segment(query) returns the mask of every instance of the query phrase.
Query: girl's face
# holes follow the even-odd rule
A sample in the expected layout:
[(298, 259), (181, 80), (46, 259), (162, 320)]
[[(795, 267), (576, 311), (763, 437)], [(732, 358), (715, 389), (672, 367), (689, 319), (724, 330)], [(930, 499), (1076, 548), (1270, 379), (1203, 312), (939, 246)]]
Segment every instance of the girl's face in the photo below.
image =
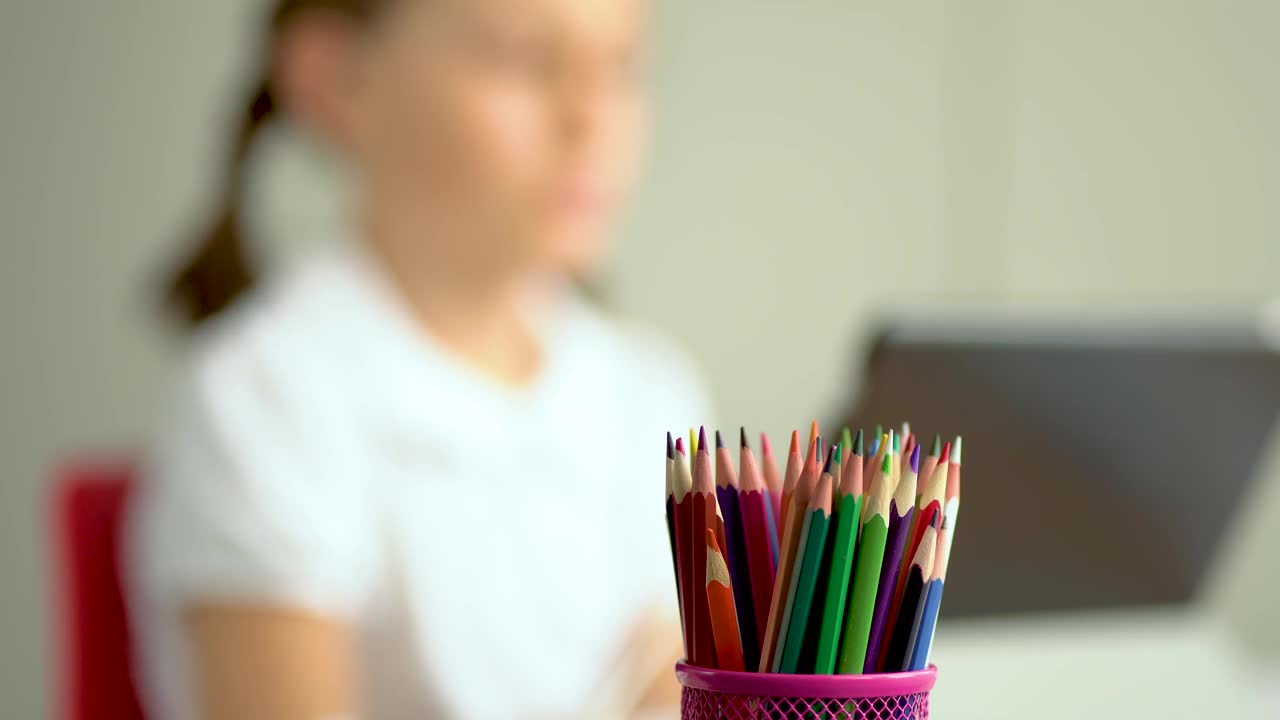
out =
[(591, 267), (601, 252), (603, 234), (634, 171), (644, 133), (646, 104), (636, 76), (644, 22), (643, 0), (399, 0), (382, 16), (359, 48), (350, 106), (352, 151), (374, 213), (383, 205), (422, 214), (442, 237), (420, 240), (445, 242), (454, 257), (494, 269), (536, 269), (574, 275)]

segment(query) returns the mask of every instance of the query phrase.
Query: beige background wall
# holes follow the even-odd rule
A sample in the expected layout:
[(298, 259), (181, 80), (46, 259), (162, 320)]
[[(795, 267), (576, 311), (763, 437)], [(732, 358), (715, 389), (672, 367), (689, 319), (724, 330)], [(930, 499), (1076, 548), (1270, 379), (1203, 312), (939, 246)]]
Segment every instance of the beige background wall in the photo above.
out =
[[(853, 345), (877, 305), (959, 296), (1011, 303), (1032, 299), (1076, 305), (1126, 300), (1243, 304), (1280, 291), (1274, 276), (1280, 261), (1280, 101), (1274, 70), (1279, 64), (1280, 3), (1258, 0), (1023, 2), (976, 0), (946, 2), (707, 0), (664, 4), (655, 80), (662, 112), (650, 176), (632, 209), (611, 274), (619, 308), (645, 321), (665, 323), (712, 373), (722, 419), (778, 431), (823, 410), (825, 398), (853, 373)], [(18, 0), (0, 8), (0, 444), (0, 709), (5, 717), (39, 717), (45, 706), (47, 598), (44, 565), (44, 478), (53, 459), (77, 448), (134, 446), (153, 416), (178, 347), (151, 311), (158, 262), (208, 199), (223, 137), (215, 130), (238, 102), (239, 72), (254, 63), (245, 35), (259, 4), (251, 0), (87, 3)], [(325, 211), (325, 183), (307, 179), (318, 163), (295, 147), (272, 147), (259, 180), (271, 202), (263, 214), (277, 246), (305, 244), (307, 217)], [(764, 368), (795, 367), (799, 379), (771, 377)]]

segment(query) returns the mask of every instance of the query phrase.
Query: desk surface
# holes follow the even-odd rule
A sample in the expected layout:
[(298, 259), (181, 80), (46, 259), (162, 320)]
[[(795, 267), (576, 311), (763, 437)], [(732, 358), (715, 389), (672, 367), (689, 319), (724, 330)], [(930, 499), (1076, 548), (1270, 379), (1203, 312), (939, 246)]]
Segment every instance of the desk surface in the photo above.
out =
[(1128, 611), (1120, 613), (1092, 614), (1052, 620), (1036, 619), (949, 623), (939, 630), (934, 659), (941, 671), (931, 699), (931, 714), (946, 720), (1007, 720), (1074, 718), (1157, 718), (1169, 720), (1215, 717), (1273, 717), (1277, 709), (1263, 691), (1268, 678), (1262, 668), (1252, 667), (1233, 646), (1225, 628), (1209, 614), (1196, 611)]

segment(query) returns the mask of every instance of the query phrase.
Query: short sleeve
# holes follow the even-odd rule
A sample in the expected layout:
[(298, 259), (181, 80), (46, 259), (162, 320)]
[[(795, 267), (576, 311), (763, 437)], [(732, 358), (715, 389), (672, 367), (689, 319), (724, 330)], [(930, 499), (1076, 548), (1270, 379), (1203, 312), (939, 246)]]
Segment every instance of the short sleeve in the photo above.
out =
[(343, 439), (329, 429), (338, 410), (323, 387), (309, 383), (306, 368), (282, 368), (269, 354), (251, 346), (224, 348), (205, 357), (183, 384), (173, 418), (147, 457), (133, 512), (133, 574), (151, 601), (182, 606), (202, 602), (258, 603), (293, 607), (338, 616), (355, 613), (366, 597), (375, 566), (369, 495), (345, 454)]

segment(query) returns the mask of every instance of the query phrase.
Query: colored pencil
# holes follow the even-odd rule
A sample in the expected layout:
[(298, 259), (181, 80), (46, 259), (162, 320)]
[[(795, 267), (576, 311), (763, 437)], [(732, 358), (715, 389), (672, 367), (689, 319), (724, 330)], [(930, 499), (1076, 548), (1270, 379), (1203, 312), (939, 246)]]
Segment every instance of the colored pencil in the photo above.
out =
[[(673, 497), (675, 504), (676, 532), (678, 557), (677, 561), (679, 577), (685, 650), (686, 658), (690, 663), (694, 662), (697, 613), (688, 610), (695, 607), (693, 545), (691, 540), (694, 536), (692, 482), (690, 466), (685, 458), (675, 463), (673, 482)], [(682, 439), (676, 440), (676, 452), (683, 458), (685, 454)]]
[[(775, 575), (774, 560), (769, 535), (768, 501), (759, 468), (743, 431), (740, 438), (740, 497), (749, 571), (753, 616), (739, 618), (741, 623), (754, 622), (756, 639), (765, 637)], [(759, 649), (754, 656), (746, 655), (747, 667), (756, 668), (759, 664)]]
[(901, 605), (889, 639), (881, 672), (899, 672), (906, 669), (910, 662), (910, 657), (920, 625), (927, 586), (933, 569), (940, 515), (935, 514), (926, 529), (923, 539), (909, 566)]
[(761, 431), (761, 457), (763, 465), (763, 475), (766, 495), (768, 499), (770, 539), (773, 553), (773, 560), (776, 570), (776, 562), (778, 551), (778, 538), (780, 531), (779, 524), (782, 516), (781, 503), (783, 488), (783, 483), (768, 435)]
[(798, 431), (793, 431), (791, 436), (780, 503), (780, 513), (777, 519), (779, 534), (780, 552), (787, 519), (790, 513), (790, 503), (804, 465), (804, 459), (800, 456)]
[(891, 466), (893, 475), (893, 484), (895, 488), (900, 481), (903, 474), (901, 460), (901, 445), (902, 437), (894, 433), (890, 433), (891, 447), (891, 453), (894, 461)]
[(930, 448), (928, 455), (922, 458), (920, 473), (920, 477), (931, 478), (940, 456), (942, 444), (941, 435), (935, 435)]
[(871, 471), (869, 489), (863, 504), (863, 520), (856, 553), (852, 587), (843, 625), (836, 671), (842, 674), (861, 674), (864, 670), (870, 631), (872, 623), (887, 534), (890, 497), (887, 487), (889, 476), (888, 460), (884, 459), (881, 466)]
[(861, 520), (861, 508), (863, 501), (863, 435), (860, 429), (856, 440), (850, 441), (848, 461), (844, 463), (837, 504), (833, 508), (834, 537), (831, 542), (832, 554), (822, 613), (814, 666), (814, 672), (818, 674), (832, 674), (836, 668), (838, 646), (842, 631), (850, 581), (852, 575)]
[[(694, 466), (692, 490), (692, 533), (689, 537), (693, 547), (698, 547), (707, 531), (714, 532), (718, 543), (716, 499), (712, 478), (711, 459), (705, 436), (705, 429), (701, 429), (698, 440), (699, 448), (694, 459)], [(716, 664), (716, 654), (710, 621), (705, 581), (692, 582), (694, 589), (693, 605), (694, 628), (693, 665), (714, 668)], [(703, 552), (693, 552), (693, 579), (704, 580), (707, 573), (707, 554)]]
[(935, 567), (929, 582), (919, 633), (913, 647), (911, 659), (907, 669), (922, 670), (927, 666), (932, 647), (932, 643), (940, 608), (955, 530), (959, 504), (962, 445), (962, 438), (957, 436), (951, 449), (942, 526), (938, 534), (938, 548), (935, 560)]
[(794, 673), (798, 670), (802, 647), (805, 639), (830, 521), (833, 478), (831, 472), (838, 446), (833, 444), (828, 452), (823, 472), (807, 506), (796, 557), (799, 568), (784, 613), (779, 642), (783, 649), (775, 663), (775, 672)]
[(961, 468), (962, 438), (957, 435), (951, 449), (950, 464), (945, 494), (944, 518), (943, 526), (946, 530), (947, 546), (946, 556), (949, 560), (951, 544), (954, 538), (958, 517), (961, 482)]
[[(875, 607), (869, 639), (866, 662), (864, 669), (865, 673), (877, 672), (891, 627), (887, 624), (892, 610), (891, 602), (895, 594), (901, 559), (905, 549), (915, 510), (916, 465), (898, 484), (891, 498), (888, 530)], [(889, 462), (890, 472), (896, 463)]]
[(677, 599), (682, 628), (683, 628), (683, 605), (680, 595), (679, 556), (675, 514), (675, 497), (674, 499), (676, 453), (672, 435), (668, 431), (666, 441), (666, 461), (665, 488), (666, 492), (665, 513)]
[(904, 670), (923, 670), (928, 663), (945, 584), (950, 548), (949, 530), (945, 526), (946, 519), (944, 515), (944, 525), (937, 535), (937, 547), (934, 563), (934, 567), (924, 592), (924, 600), (918, 630), (911, 645), (910, 658)]
[[(818, 479), (818, 468), (810, 452), (791, 493), (787, 494), (784, 487), (784, 508), (786, 516), (783, 533), (780, 539), (780, 552), (765, 636), (762, 646), (760, 668), (762, 672), (776, 672), (774, 660), (780, 660), (781, 642), (786, 637), (779, 633), (784, 623), (784, 610), (798, 574), (798, 561), (797, 550), (800, 545), (805, 512)], [(793, 434), (793, 448), (798, 456), (798, 436)], [(811, 450), (817, 446), (815, 437)]]
[[(869, 468), (879, 468), (892, 446), (892, 437), (893, 431), (891, 429), (880, 435), (876, 443), (876, 450), (873, 451), (875, 455), (873, 459), (868, 463)], [(891, 496), (896, 485), (891, 473), (887, 479), (887, 487)]]
[(741, 634), (741, 649), (745, 661), (753, 667), (758, 664), (759, 644), (754, 618), (753, 601), (746, 535), (742, 512), (738, 479), (729, 450), (725, 447), (722, 434), (718, 429), (715, 433), (716, 446), (715, 455), (716, 493), (724, 524), (727, 547), (723, 548), (731, 577), (736, 607), (739, 613), (747, 621), (739, 623)]
[[(950, 444), (946, 444), (943, 449), (938, 462), (931, 476), (921, 476), (923, 484), (919, 486), (912, 528), (906, 548), (903, 566), (900, 571), (905, 572), (906, 566), (915, 553), (933, 514), (942, 515), (949, 472)], [(901, 596), (901, 587), (906, 577), (900, 577), (898, 592), (894, 602)]]
[(721, 670), (829, 674), (890, 673), (929, 667), (959, 511), (962, 439), (947, 444), (937, 435), (928, 453), (906, 423), (871, 437), (845, 428), (833, 438), (824, 438), (813, 420), (807, 449), (802, 455), (799, 431), (793, 431), (783, 474), (765, 433), (761, 433), (761, 459), (754, 454), (744, 427), (739, 430), (739, 456), (735, 459), (718, 430), (711, 445), (704, 426), (685, 437), (667, 432), (665, 452), (665, 518), (685, 654), (689, 665)]
[(705, 558), (706, 571), (704, 591), (708, 599), (709, 614), (716, 654), (716, 667), (723, 670), (741, 671), (745, 669), (743, 651), (740, 642), (739, 623), (735, 604), (732, 578), (713, 531), (708, 529), (705, 535)]

